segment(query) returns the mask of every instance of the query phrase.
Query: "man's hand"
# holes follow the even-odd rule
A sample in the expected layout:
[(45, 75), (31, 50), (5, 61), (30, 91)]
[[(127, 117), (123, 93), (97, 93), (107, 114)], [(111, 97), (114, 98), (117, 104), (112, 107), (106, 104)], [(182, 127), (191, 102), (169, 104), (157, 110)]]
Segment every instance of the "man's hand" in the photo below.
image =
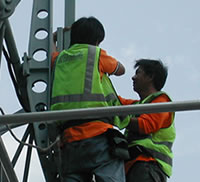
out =
[(139, 133), (139, 128), (138, 119), (136, 117), (132, 117), (130, 120), (130, 122), (128, 126), (127, 125), (127, 129), (133, 132), (138, 133)]
[[(57, 40), (57, 32), (56, 30), (53, 34), (53, 38), (54, 44)], [(64, 32), (70, 31), (71, 27), (64, 27), (63, 29), (63, 33)]]

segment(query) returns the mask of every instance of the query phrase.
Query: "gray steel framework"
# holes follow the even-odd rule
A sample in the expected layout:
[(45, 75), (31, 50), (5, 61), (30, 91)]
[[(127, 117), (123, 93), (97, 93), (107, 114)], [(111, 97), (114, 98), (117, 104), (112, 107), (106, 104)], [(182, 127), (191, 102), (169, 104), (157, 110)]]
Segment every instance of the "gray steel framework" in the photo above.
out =
[[(7, 61), (9, 72), (19, 101), (22, 107), (20, 112), (24, 113), (29, 112), (41, 112), (49, 109), (51, 69), (52, 37), (52, 33), (53, 7), (52, 9), (53, 0), (32, 0), (33, 3), (32, 14), (29, 43), (28, 53), (24, 53), (23, 59), (19, 57), (9, 20), (9, 18), (13, 13), (16, 7), (20, 2), (20, 0), (0, 0), (0, 64), (1, 62), (2, 52)], [(38, 122), (29, 124), (25, 131), (21, 143), (20, 143), (11, 164), (9, 161), (5, 163), (2, 157), (7, 155), (6, 150), (1, 150), (0, 161), (2, 171), (1, 176), (4, 181), (18, 181), (13, 179), (16, 177), (15, 172), (13, 169), (24, 147), (24, 142), (27, 142), (29, 145), (25, 164), (23, 180), (24, 182), (28, 181), (29, 167), (31, 162), (32, 144), (36, 143), (38, 147), (43, 148), (48, 146), (50, 141), (48, 137), (49, 135), (45, 121)], [(38, 150), (38, 154), (45, 179), (47, 182), (60, 181), (57, 168), (55, 165), (58, 159), (54, 150), (49, 151), (44, 153)], [(65, 26), (71, 25), (75, 18), (75, 0), (65, 0)], [(59, 36), (58, 45), (62, 45), (60, 47), (60, 51), (69, 44), (69, 34), (62, 32), (62, 28), (59, 28)], [(8, 131), (11, 128), (15, 128), (21, 125), (16, 123), (9, 125), (0, 125), (0, 131), (1, 135)], [(37, 90), (37, 85), (42, 85), (44, 90)], [(0, 148), (5, 149), (2, 142), (0, 142)], [(61, 33), (64, 34), (64, 39), (61, 39)], [(8, 170), (8, 166), (10, 166), (10, 170)], [(5, 166), (6, 163), (10, 164)]]
[[(52, 145), (51, 136), (53, 136), (55, 140), (54, 133), (48, 131), (47, 125), (55, 120), (60, 119), (97, 118), (102, 115), (106, 116), (134, 114), (158, 112), (177, 111), (200, 110), (200, 100), (153, 104), (146, 104), (134, 106), (124, 106), (101, 108), (95, 108), (60, 111), (49, 112), (50, 98), (51, 63), (52, 41), (52, 19), (53, 15), (52, 0), (33, 0), (32, 18), (31, 23), (29, 45), (28, 53), (24, 53), (22, 60), (19, 56), (9, 21), (9, 17), (13, 14), (15, 8), (20, 2), (20, 0), (0, 0), (0, 67), (1, 65), (2, 52), (7, 61), (9, 72), (13, 82), (17, 96), (22, 108), (18, 113), (10, 115), (4, 115), (2, 108), (1, 110), (2, 114), (0, 117), (0, 134), (2, 135), (13, 128), (26, 124), (27, 126), (18, 147), (12, 160), (9, 159), (8, 155), (1, 136), (0, 137), (0, 180), (3, 182), (18, 182), (18, 181), (14, 168), (25, 145), (28, 146), (23, 176), (23, 182), (27, 182), (31, 160), (32, 149), (34, 142), (37, 146), (37, 149), (45, 180), (49, 182), (60, 182), (59, 169), (59, 151)], [(65, 0), (65, 15), (64, 26), (68, 27), (75, 21), (75, 0)], [(69, 32), (63, 32), (63, 30), (60, 26), (58, 29), (58, 40), (57, 45), (59, 51), (69, 46)], [(44, 89), (39, 91), (35, 88), (38, 84), (42, 84)], [(44, 151), (39, 149), (50, 149)]]

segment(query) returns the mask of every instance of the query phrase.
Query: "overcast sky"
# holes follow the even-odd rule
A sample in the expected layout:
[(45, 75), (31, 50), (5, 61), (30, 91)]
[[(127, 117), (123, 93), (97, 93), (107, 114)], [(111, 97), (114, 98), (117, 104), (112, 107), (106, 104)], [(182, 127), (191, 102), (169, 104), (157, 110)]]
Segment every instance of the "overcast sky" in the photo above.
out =
[[(195, 100), (199, 99), (200, 91), (199, 81), (200, 79), (200, 25), (199, 21), (200, 13), (200, 4), (199, 0), (169, 0), (165, 1), (157, 0), (128, 0), (124, 1), (108, 0), (103, 0), (99, 1), (95, 0), (82, 0), (76, 1), (76, 19), (85, 16), (94, 16), (102, 22), (105, 28), (106, 36), (104, 42), (99, 46), (104, 49), (111, 55), (117, 58), (126, 67), (126, 75), (119, 77), (111, 77), (118, 94), (126, 98), (138, 99), (138, 95), (133, 92), (131, 78), (134, 73), (133, 66), (135, 59), (142, 58), (147, 58), (160, 59), (168, 66), (169, 72), (167, 82), (163, 90), (167, 92), (174, 101), (178, 101)], [(177, 112), (175, 120), (177, 136), (173, 149), (174, 153), (173, 175), (168, 182), (175, 182), (179, 181), (184, 182), (199, 180), (199, 164), (200, 160), (199, 129), (200, 123), (199, 121), (200, 111), (188, 111), (186, 112)], [(32, 1), (28, 0), (22, 0), (16, 9), (10, 20), (20, 57), (28, 50)], [(4, 110), (7, 115), (15, 112), (21, 108), (18, 101), (8, 74), (5, 60), (3, 58), (0, 70), (0, 82), (1, 86), (0, 93), (0, 105)], [(55, 31), (57, 27), (63, 26), (64, 22), (64, 17), (63, 0), (56, 0), (54, 3), (54, 19), (53, 28)], [(32, 168), (29, 182), (44, 182), (38, 162), (35, 160), (36, 154), (35, 153), (32, 162)], [(5, 139), (5, 144), (8, 148), (9, 154), (13, 155), (12, 149), (14, 140), (6, 134)], [(22, 179), (22, 162), (16, 165), (21, 169), (16, 169), (19, 179)], [(20, 137), (21, 130), (15, 130)]]

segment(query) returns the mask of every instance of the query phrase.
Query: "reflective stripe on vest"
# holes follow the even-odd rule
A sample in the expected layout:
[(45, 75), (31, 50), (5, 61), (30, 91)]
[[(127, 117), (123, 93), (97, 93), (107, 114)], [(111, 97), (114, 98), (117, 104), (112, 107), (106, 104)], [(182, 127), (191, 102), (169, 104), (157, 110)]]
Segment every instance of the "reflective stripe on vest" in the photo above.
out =
[(146, 135), (148, 136), (144, 139), (148, 139), (147, 138), (151, 140), (154, 144), (163, 145), (164, 145), (171, 151), (173, 143), (174, 142), (164, 141), (159, 142), (153, 141), (153, 137), (150, 135)]
[(173, 142), (169, 142), (165, 141), (161, 142), (157, 142), (153, 141), (154, 144), (165, 145), (167, 147), (168, 147), (169, 150), (171, 150), (173, 145)]
[(151, 155), (155, 158), (159, 159), (159, 160), (163, 161), (171, 166), (172, 166), (172, 158), (167, 155), (164, 154), (159, 152), (152, 149), (147, 148), (149, 149), (144, 148), (150, 153), (151, 153)]
[(105, 98), (103, 94), (75, 94), (73, 95), (67, 95), (61, 96), (57, 96), (53, 98), (52, 99), (51, 105), (52, 103), (52, 105), (60, 102), (71, 102), (88, 101), (108, 101), (115, 100), (116, 98), (114, 94), (110, 94), (107, 96)]
[(88, 45), (88, 56), (86, 70), (84, 93), (83, 94), (79, 94), (65, 95), (53, 97), (51, 100), (51, 105), (56, 104), (62, 102), (72, 102), (91, 101), (107, 101), (116, 100), (116, 95), (115, 97), (114, 93), (111, 93), (107, 96), (106, 97), (102, 94), (91, 94), (92, 88), (93, 72), (96, 53), (96, 48), (97, 47)]

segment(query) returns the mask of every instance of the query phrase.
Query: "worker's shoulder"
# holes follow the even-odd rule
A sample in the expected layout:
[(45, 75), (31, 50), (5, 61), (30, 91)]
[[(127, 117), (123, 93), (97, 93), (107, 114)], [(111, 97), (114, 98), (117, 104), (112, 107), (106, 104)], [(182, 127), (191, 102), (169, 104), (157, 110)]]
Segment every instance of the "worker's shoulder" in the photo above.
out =
[(162, 93), (156, 97), (152, 100), (152, 103), (163, 102), (170, 102), (171, 100), (169, 96), (167, 96), (169, 95), (164, 92)]
[(120, 96), (118, 96), (119, 99), (123, 106), (124, 105), (129, 105), (133, 104), (139, 100), (127, 99)]

